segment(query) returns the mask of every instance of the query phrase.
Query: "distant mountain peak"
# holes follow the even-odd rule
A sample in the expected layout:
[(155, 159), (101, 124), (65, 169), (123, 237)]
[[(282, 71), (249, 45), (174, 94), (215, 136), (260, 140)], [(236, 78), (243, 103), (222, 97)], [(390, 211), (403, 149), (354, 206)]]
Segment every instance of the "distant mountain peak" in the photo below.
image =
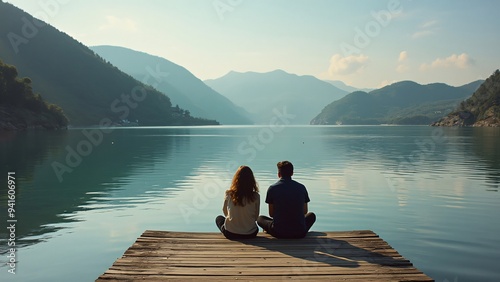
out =
[(224, 124), (251, 124), (253, 123), (244, 109), (238, 107), (228, 99), (208, 86), (202, 81), (185, 68), (161, 57), (123, 47), (115, 46), (95, 46), (91, 48), (98, 54), (126, 73), (139, 80), (156, 75), (161, 77), (153, 77), (147, 82), (154, 87), (164, 93), (172, 100), (172, 104), (188, 110), (194, 116), (215, 119)]
[(326, 82), (335, 86), (336, 87), (349, 93), (357, 91), (359, 91), (369, 92), (375, 89), (371, 88), (361, 88), (349, 85), (342, 81), (338, 80), (323, 80)]
[[(292, 74), (292, 73), (287, 72), (281, 69), (276, 69), (267, 73), (274, 74)], [(293, 75), (297, 75), (295, 74), (293, 74)]]
[(399, 85), (410, 86), (423, 85), (421, 84), (420, 84), (414, 81), (408, 80), (403, 80), (401, 81), (395, 82), (386, 86), (386, 87), (389, 86), (397, 86)]
[(230, 70), (226, 75), (235, 74), (239, 74), (242, 72), (233, 71), (235, 70)]
[(348, 93), (340, 89), (313, 76), (291, 74), (281, 69), (277, 69), (266, 72), (254, 72), (250, 71), (245, 73), (231, 72), (224, 76), (218, 79), (206, 80), (205, 83), (255, 115), (256, 122), (264, 124), (269, 122), (273, 115), (273, 110), (286, 108), (288, 112), (296, 116), (292, 122), (295, 124), (308, 124), (312, 117), (319, 112), (324, 105), (340, 98)]
[(231, 70), (224, 76), (231, 75), (246, 75), (250, 74), (255, 75), (277, 74), (285, 74), (289, 75), (292, 73), (289, 73), (283, 70), (279, 69), (274, 69), (276, 70), (262, 72), (252, 71), (239, 71)]

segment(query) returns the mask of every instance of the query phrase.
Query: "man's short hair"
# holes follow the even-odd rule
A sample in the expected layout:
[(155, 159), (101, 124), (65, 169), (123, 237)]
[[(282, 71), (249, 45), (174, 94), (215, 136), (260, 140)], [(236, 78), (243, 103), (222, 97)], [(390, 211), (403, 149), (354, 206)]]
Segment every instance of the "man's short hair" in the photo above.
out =
[(277, 163), (278, 170), (281, 176), (284, 177), (291, 177), (293, 174), (293, 170), (294, 168), (292, 163), (288, 161), (281, 161)]

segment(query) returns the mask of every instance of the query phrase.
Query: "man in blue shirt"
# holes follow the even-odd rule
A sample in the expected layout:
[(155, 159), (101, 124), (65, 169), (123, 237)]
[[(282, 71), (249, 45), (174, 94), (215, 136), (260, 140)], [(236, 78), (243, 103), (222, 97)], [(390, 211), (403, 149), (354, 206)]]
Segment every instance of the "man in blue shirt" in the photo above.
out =
[(293, 165), (288, 161), (282, 161), (277, 164), (279, 181), (269, 187), (267, 193), (265, 202), (269, 204), (269, 213), (270, 217), (260, 215), (257, 222), (260, 227), (273, 236), (279, 238), (304, 238), (316, 219), (315, 213), (308, 212), (308, 202), (310, 201), (307, 190), (303, 184), (292, 180), (293, 170)]

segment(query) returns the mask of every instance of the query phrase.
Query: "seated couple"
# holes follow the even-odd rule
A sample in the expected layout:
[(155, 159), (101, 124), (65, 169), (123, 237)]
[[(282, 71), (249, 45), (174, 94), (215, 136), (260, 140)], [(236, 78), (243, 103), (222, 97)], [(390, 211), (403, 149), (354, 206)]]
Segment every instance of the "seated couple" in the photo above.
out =
[(287, 161), (282, 161), (277, 164), (279, 181), (269, 187), (267, 193), (265, 202), (269, 205), (269, 214), (271, 217), (263, 216), (259, 216), (260, 202), (258, 186), (251, 169), (247, 166), (241, 166), (234, 175), (230, 189), (226, 191), (223, 206), (223, 211), (225, 216), (219, 215), (216, 219), (216, 224), (225, 237), (229, 239), (234, 239), (255, 238), (259, 230), (255, 222), (266, 232), (271, 235), (278, 238), (304, 238), (316, 219), (315, 213), (308, 212), (308, 203), (310, 200), (305, 186), (291, 179), (293, 172), (293, 164)]

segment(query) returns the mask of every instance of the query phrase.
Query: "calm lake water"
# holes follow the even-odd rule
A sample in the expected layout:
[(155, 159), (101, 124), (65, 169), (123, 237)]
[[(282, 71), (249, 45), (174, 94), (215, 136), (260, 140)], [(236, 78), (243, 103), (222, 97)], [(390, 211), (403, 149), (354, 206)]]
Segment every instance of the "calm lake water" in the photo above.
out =
[[(293, 162), (296, 169), (294, 178), (307, 186), (311, 199), (310, 210), (316, 212), (318, 219), (312, 230), (319, 231), (370, 229), (377, 233), (417, 267), (438, 281), (500, 281), (500, 154), (499, 145), (500, 129), (373, 126), (292, 126), (272, 129), (264, 126), (221, 127), (204, 127), (119, 128), (102, 134), (102, 140), (95, 129), (73, 129), (63, 132), (34, 132), (0, 133), (0, 171), (3, 175), (0, 185), (0, 226), (7, 226), (7, 172), (14, 172), (17, 180), (16, 193), (16, 275), (8, 274), (6, 237), (10, 235), (5, 227), (0, 228), (1, 281), (93, 281), (101, 274), (147, 229), (179, 231), (216, 231), (214, 217), (221, 213), (223, 193), (228, 187), (236, 167), (244, 163), (252, 168), (260, 185), (262, 201), (268, 186), (277, 180), (275, 163), (285, 159)], [(261, 205), (261, 213), (267, 214), (267, 206)]]

